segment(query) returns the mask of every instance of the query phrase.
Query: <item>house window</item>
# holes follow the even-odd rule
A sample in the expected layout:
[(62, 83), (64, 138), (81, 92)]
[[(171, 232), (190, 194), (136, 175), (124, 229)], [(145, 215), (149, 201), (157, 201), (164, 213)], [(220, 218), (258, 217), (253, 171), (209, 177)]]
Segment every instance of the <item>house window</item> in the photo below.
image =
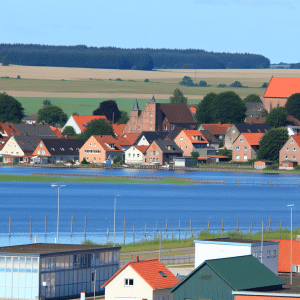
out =
[(135, 153), (134, 152), (133, 157), (135, 157)]
[(47, 153), (43, 150), (42, 153), (44, 155)]
[(157, 151), (156, 150), (155, 155), (159, 155), (159, 152)]
[(174, 125), (172, 125), (171, 127), (172, 131), (174, 129)]
[(128, 153), (128, 157), (132, 156), (130, 155), (132, 154)]
[(273, 257), (277, 257), (277, 251), (275, 250), (273, 250)]
[(162, 277), (168, 277), (161, 271), (159, 272)]
[(233, 138), (230, 138), (230, 142), (234, 141), (233, 140)]
[(150, 118), (151, 117), (154, 115), (150, 114)]
[(96, 143), (94, 143), (93, 146), (96, 147)]
[(293, 151), (296, 151), (296, 149), (297, 148), (293, 147)]
[(240, 149), (239, 145), (238, 147), (237, 145), (236, 150), (239, 151)]
[(92, 143), (89, 143), (89, 146), (92, 146)]
[(247, 160), (247, 155), (244, 155), (244, 160)]
[(140, 157), (140, 154), (137, 154), (137, 157)]
[(240, 155), (236, 155), (236, 159), (240, 159)]
[(235, 130), (233, 130), (232, 133), (235, 133)]
[(43, 144), (41, 142), (40, 147), (43, 147)]
[(188, 148), (188, 146), (185, 146), (186, 151)]
[(267, 258), (271, 257), (271, 250), (268, 250), (267, 253)]
[(138, 126), (138, 130), (140, 130), (140, 126)]
[(289, 147), (286, 147), (286, 151), (289, 151)]
[(180, 141), (183, 141), (183, 137), (180, 137)]
[(150, 126), (150, 130), (152, 130), (152, 126)]
[(158, 158), (156, 158), (156, 162), (158, 162)]
[(149, 162), (151, 163), (152, 162), (152, 158), (149, 158)]
[(285, 155), (285, 159), (288, 159), (288, 155)]
[(240, 138), (240, 142), (243, 142), (243, 138)]
[(168, 129), (166, 124), (165, 126), (164, 124), (164, 129), (167, 130)]
[(244, 151), (247, 151), (247, 147), (244, 147)]
[(125, 286), (133, 286), (134, 284), (134, 280), (132, 279), (126, 279), (124, 280), (125, 282)]
[(294, 142), (293, 138), (291, 141), (291, 144), (295, 143)]
[(293, 156), (293, 160), (296, 160), (296, 156)]
[(41, 151), (39, 150), (38, 149), (37, 154), (40, 155)]
[(150, 155), (153, 155), (153, 151), (150, 151)]

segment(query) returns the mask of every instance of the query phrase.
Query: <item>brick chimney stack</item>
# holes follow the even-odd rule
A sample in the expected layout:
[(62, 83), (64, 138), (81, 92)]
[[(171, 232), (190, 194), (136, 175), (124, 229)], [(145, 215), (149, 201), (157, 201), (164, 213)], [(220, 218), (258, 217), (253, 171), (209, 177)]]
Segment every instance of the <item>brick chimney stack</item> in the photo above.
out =
[(135, 262), (139, 262), (139, 256), (137, 254), (135, 257)]

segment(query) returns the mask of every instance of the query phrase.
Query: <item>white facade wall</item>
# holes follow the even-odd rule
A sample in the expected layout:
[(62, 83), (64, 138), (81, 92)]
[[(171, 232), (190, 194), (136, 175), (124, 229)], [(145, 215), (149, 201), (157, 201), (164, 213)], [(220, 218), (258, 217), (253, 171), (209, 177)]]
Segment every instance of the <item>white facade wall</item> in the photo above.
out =
[(150, 146), (150, 145), (146, 138), (143, 136), (140, 140), (137, 145), (140, 146)]
[(19, 156), (23, 156), (25, 155), (23, 151), (19, 146), (14, 137), (13, 135), (6, 143), (2, 149), (2, 154), (5, 155)]
[[(202, 264), (206, 260), (223, 258), (240, 256), (249, 255), (251, 254), (255, 257), (260, 261), (261, 244), (259, 243), (252, 244), (248, 243), (220, 242), (222, 241), (195, 241), (195, 268)], [(278, 250), (279, 244), (276, 242), (263, 242), (263, 258), (262, 263), (267, 267), (274, 273), (278, 276)]]
[[(149, 300), (153, 300), (153, 291), (151, 287), (137, 274), (133, 268), (129, 265), (110, 282), (105, 288), (105, 300), (116, 300), (114, 299), (123, 300), (133, 299), (140, 300), (145, 299)], [(125, 286), (125, 279), (133, 279), (134, 281), (133, 286)]]
[(142, 152), (141, 152), (136, 148), (133, 146), (126, 150), (125, 153), (125, 163), (128, 164), (141, 164), (145, 162), (145, 157)]
[(76, 133), (76, 134), (80, 134), (81, 132), (80, 128), (79, 127), (73, 118), (73, 116), (71, 116), (66, 123), (62, 130), (62, 132), (64, 131), (65, 127), (69, 126), (73, 127)]

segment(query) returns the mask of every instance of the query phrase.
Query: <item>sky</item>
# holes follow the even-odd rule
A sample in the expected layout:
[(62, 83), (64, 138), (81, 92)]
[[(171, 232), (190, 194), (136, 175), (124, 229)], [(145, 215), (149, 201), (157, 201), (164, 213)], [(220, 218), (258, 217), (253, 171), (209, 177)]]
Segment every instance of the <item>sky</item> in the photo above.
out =
[(101, 47), (110, 46), (124, 48), (142, 48), (201, 49), (214, 52), (247, 53), (260, 54), (270, 59), (271, 63), (300, 63), (300, 40), (299, 36), (300, 24), (299, 14), (300, 10), (300, 0), (145, 0), (43, 0), (3, 0), (1, 4), (0, 43), (13, 43), (59, 45), (83, 45)]

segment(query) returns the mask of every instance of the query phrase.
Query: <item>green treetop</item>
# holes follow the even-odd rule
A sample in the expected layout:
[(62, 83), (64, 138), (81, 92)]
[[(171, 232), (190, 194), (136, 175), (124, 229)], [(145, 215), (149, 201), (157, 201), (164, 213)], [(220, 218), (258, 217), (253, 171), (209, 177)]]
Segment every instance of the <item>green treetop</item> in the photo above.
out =
[(184, 97), (183, 93), (177, 88), (176, 88), (173, 93), (173, 96), (170, 97), (170, 103), (187, 103), (187, 97)]
[(13, 97), (8, 95), (5, 93), (0, 93), (0, 122), (5, 123), (3, 122), (20, 123), (24, 116), (24, 109), (22, 106), (22, 104)]

